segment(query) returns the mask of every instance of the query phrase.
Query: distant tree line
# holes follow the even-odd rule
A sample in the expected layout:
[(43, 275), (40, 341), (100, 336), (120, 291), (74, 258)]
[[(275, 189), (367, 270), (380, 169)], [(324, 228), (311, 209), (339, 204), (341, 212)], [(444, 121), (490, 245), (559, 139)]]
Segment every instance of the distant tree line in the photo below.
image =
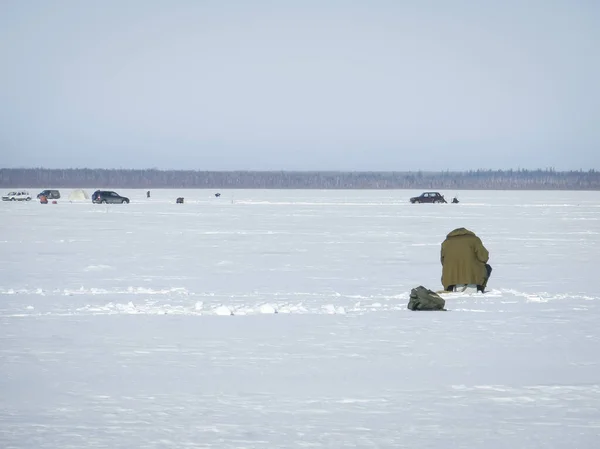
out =
[(7, 188), (29, 187), (34, 188), (189, 188), (248, 189), (447, 189), (460, 190), (470, 189), (489, 190), (600, 190), (600, 172), (595, 170), (583, 171), (556, 171), (552, 169), (528, 170), (480, 170), (457, 172), (450, 171), (434, 172), (381, 172), (285, 171), (223, 171), (104, 169), (65, 169), (20, 168), (16, 169), (0, 169), (0, 186)]

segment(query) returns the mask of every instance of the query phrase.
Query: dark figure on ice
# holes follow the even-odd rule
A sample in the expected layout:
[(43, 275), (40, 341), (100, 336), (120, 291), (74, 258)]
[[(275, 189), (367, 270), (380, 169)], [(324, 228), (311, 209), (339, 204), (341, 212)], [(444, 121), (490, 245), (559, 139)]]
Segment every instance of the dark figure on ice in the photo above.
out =
[(455, 197), (452, 199), (452, 203), (455, 204), (459, 203), (459, 199), (458, 201), (457, 197)]
[(216, 194), (215, 192), (215, 197), (220, 197), (221, 195), (221, 194), (217, 192)]
[(477, 291), (484, 292), (492, 270), (491, 266), (487, 263), (489, 259), (489, 253), (483, 244), (480, 238), (471, 231), (464, 228), (458, 228), (449, 233), (441, 246), (441, 262), (443, 267), (442, 274), (442, 283), (446, 291), (455, 291), (459, 286), (468, 287), (469, 285), (476, 286)]
[(147, 198), (150, 198), (150, 191), (148, 191), (146, 192)]

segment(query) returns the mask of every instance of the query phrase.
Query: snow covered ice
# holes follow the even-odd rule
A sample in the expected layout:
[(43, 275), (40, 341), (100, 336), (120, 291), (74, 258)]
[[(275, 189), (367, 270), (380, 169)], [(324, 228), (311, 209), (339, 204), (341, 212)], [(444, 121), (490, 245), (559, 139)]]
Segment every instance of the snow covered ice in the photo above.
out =
[[(597, 258), (600, 253), (600, 192), (458, 192), (461, 204), (411, 205), (407, 199), (418, 191), (223, 191), (218, 199), (211, 190), (154, 190), (148, 200), (144, 190), (116, 190), (132, 199), (129, 205), (97, 205), (59, 200), (58, 204), (0, 203), (0, 447), (5, 448), (445, 448), (596, 448), (600, 439), (599, 294)], [(490, 251), (493, 270), (486, 295), (446, 295), (448, 312), (411, 312), (406, 309), (410, 289), (419, 285), (441, 290), (440, 245), (448, 231), (463, 226), (476, 232)], [(185, 196), (185, 204), (174, 204), (177, 196)]]

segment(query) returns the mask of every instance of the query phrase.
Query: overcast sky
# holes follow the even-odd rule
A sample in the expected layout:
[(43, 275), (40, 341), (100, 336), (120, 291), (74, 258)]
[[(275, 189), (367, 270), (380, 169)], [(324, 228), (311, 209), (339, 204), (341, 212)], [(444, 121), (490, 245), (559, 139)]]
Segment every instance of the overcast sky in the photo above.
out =
[(386, 170), (508, 168), (600, 169), (600, 0), (353, 1), (303, 0), (260, 1), (146, 0), (61, 1), (2, 0), (0, 4), (0, 167), (180, 168), (214, 170)]

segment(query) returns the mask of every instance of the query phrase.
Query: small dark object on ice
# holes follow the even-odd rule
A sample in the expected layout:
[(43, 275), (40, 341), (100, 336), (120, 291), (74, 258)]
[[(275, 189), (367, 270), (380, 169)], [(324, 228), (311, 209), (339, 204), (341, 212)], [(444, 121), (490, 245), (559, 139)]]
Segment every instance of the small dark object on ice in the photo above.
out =
[(458, 201), (457, 197), (455, 197), (452, 199), (452, 203), (457, 204), (455, 203), (459, 203), (459, 199)]
[(445, 311), (445, 300), (436, 293), (422, 286), (419, 286), (411, 290), (410, 299), (407, 308), (414, 311), (427, 311), (440, 310)]
[(221, 195), (221, 194), (217, 192), (216, 194), (215, 192), (215, 197), (220, 197)]
[(150, 198), (150, 191), (148, 191), (146, 192), (147, 198)]
[(183, 197), (179, 197), (176, 199), (176, 203), (178, 204), (182, 204), (184, 203), (184, 199)]

